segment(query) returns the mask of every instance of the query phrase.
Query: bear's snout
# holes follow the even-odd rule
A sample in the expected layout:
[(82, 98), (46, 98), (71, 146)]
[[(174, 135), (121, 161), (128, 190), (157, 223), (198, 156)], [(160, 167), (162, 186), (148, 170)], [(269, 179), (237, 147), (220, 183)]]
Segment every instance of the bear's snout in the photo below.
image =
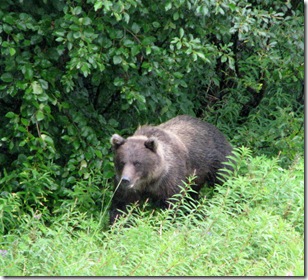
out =
[(125, 176), (122, 176), (121, 181), (121, 185), (125, 186), (125, 187), (129, 186), (131, 182), (131, 178), (127, 176), (123, 175)]
[(124, 167), (121, 176), (121, 183), (120, 183), (123, 188), (134, 188), (136, 183), (138, 180), (139, 176), (137, 176), (136, 171), (134, 167), (134, 165), (127, 163)]

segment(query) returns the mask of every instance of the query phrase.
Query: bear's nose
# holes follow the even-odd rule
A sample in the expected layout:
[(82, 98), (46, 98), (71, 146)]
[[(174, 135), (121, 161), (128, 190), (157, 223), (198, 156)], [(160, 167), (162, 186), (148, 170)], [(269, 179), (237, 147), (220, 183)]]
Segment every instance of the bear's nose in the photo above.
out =
[(130, 183), (130, 178), (127, 176), (123, 176), (121, 179), (121, 183), (125, 186), (129, 185)]

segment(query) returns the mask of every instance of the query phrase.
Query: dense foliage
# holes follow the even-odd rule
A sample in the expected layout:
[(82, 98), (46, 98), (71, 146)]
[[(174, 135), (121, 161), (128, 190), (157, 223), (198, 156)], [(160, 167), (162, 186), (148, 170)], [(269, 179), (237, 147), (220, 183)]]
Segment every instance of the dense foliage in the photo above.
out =
[(107, 231), (102, 231), (100, 220), (79, 212), (77, 205), (72, 205), (66, 209), (66, 213), (55, 218), (52, 226), (46, 226), (41, 216), (26, 216), (21, 219), (19, 229), (12, 235), (6, 235), (1, 239), (2, 249), (0, 253), (0, 274), (22, 276), (176, 276), (304, 276), (304, 186), (303, 179), (304, 159), (299, 159), (286, 170), (279, 167), (277, 158), (270, 160), (263, 156), (253, 158), (250, 151), (244, 147), (236, 152), (237, 168), (232, 177), (222, 186), (218, 186), (213, 197), (208, 190), (199, 202), (190, 203), (189, 194), (191, 190), (189, 184), (184, 185), (183, 192), (173, 199), (173, 208), (163, 211), (158, 210), (154, 211), (146, 206), (142, 209), (131, 207), (129, 213)]
[[(69, 1), (33, 0), (22, 1), (2, 0), (0, 6), (0, 232), (6, 234), (15, 231), (26, 217), (39, 217), (48, 225), (52, 225), (55, 218), (65, 216), (69, 208), (96, 217), (107, 213), (112, 193), (112, 178), (114, 174), (109, 139), (114, 131), (128, 136), (139, 124), (148, 123), (157, 124), (179, 114), (190, 114), (213, 123), (223, 131), (235, 147), (244, 146), (249, 147), (255, 156), (265, 155), (269, 158), (277, 158), (281, 168), (287, 169), (303, 156), (304, 94), (304, 3), (299, 1), (185, 0), (152, 1), (144, 0), (73, 0)], [(108, 219), (107, 215), (103, 215), (102, 228)]]

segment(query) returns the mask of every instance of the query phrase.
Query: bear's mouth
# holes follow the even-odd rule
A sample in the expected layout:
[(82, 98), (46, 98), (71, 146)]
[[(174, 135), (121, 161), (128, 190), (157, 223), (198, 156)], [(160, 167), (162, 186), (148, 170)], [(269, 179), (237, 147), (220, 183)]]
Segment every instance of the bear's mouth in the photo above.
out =
[(122, 187), (123, 187), (128, 190), (133, 191), (141, 191), (143, 187), (143, 186), (142, 182), (138, 179), (131, 182), (127, 183), (123, 185), (121, 183)]
[(130, 178), (123, 176), (121, 179), (120, 185), (122, 185), (120, 186), (126, 189), (133, 189), (139, 184), (135, 184), (139, 181), (137, 180), (131, 180)]

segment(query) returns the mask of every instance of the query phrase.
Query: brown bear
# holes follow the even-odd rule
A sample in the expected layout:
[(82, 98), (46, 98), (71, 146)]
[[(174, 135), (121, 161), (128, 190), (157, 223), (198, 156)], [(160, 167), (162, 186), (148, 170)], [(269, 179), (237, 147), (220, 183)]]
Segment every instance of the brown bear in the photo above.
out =
[(157, 126), (149, 126), (147, 125), (139, 127), (134, 134), (126, 139), (115, 133), (111, 138), (111, 143), (115, 154), (114, 159), (116, 175), (115, 178), (115, 185), (117, 188), (112, 200), (110, 215), (111, 225), (120, 213), (120, 210), (124, 211), (127, 205), (137, 201), (141, 201), (148, 199), (162, 207), (168, 206), (168, 199), (175, 194), (180, 192), (180, 186), (189, 176), (194, 174), (197, 175), (193, 189), (198, 192), (204, 184), (211, 185), (222, 182), (216, 177), (218, 169), (226, 166), (222, 163), (227, 161), (226, 156), (230, 155), (232, 148), (222, 133), (213, 125), (187, 115), (181, 115)]

